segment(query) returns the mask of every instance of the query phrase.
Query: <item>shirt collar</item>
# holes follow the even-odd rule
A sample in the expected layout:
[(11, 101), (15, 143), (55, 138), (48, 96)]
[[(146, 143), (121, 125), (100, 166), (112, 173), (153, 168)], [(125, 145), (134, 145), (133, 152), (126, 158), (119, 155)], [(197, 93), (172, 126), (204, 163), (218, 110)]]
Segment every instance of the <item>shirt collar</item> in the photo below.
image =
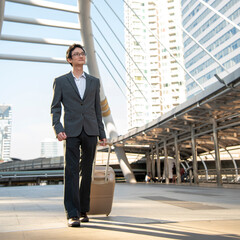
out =
[(78, 78), (75, 77), (73, 73), (73, 71), (71, 71), (72, 74), (75, 80), (78, 80), (83, 77), (84, 78), (86, 79), (86, 76), (84, 71), (81, 76)]

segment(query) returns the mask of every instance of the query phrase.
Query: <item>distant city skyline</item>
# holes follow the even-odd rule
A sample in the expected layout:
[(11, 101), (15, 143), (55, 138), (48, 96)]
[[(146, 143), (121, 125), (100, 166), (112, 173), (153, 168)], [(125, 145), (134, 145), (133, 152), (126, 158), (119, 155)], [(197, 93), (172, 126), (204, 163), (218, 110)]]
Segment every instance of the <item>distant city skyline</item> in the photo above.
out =
[(4, 105), (0, 104), (0, 160), (7, 161), (11, 160), (10, 159), (11, 145), (12, 125), (12, 110), (10, 105)]

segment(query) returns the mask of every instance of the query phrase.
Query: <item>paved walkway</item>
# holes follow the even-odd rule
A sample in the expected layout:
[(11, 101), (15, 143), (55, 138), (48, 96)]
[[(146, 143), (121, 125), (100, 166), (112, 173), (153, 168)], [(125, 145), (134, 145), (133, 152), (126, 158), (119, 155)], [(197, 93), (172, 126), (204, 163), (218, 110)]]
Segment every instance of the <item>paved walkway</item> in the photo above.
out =
[(132, 184), (120, 183), (116, 185), (112, 212), (109, 217), (103, 216), (91, 216), (89, 223), (82, 224), (81, 228), (67, 228), (63, 205), (63, 185), (16, 187), (0, 187), (0, 240), (20, 240), (24, 239), (35, 240), (62, 240), (75, 239), (88, 240), (111, 239), (142, 240), (154, 239), (187, 240), (220, 240), (227, 239), (229, 240), (240, 239), (240, 189), (196, 187), (154, 184)]

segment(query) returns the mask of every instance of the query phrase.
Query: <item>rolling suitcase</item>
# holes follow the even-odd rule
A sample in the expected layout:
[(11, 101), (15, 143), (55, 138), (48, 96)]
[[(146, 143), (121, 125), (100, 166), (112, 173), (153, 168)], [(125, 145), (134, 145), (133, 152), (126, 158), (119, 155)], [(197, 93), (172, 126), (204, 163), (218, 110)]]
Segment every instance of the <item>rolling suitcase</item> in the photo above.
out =
[[(115, 175), (114, 171), (110, 166), (109, 168), (109, 163), (111, 150), (111, 146), (112, 145), (108, 144), (109, 146), (107, 163), (106, 166), (95, 166), (95, 164), (96, 160), (94, 161), (93, 168), (92, 179), (90, 197), (90, 211), (87, 213), (90, 215), (104, 214), (109, 215), (112, 209), (113, 197), (114, 193), (115, 181)], [(95, 158), (96, 159), (96, 155)]]

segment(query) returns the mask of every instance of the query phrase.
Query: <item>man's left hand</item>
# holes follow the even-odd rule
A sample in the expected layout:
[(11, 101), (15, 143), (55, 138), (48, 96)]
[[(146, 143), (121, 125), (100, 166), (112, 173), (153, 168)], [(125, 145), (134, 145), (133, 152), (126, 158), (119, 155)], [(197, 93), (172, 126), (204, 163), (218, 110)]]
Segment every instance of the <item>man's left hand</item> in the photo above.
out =
[(100, 146), (106, 146), (107, 139), (105, 138), (101, 139), (99, 142)]

